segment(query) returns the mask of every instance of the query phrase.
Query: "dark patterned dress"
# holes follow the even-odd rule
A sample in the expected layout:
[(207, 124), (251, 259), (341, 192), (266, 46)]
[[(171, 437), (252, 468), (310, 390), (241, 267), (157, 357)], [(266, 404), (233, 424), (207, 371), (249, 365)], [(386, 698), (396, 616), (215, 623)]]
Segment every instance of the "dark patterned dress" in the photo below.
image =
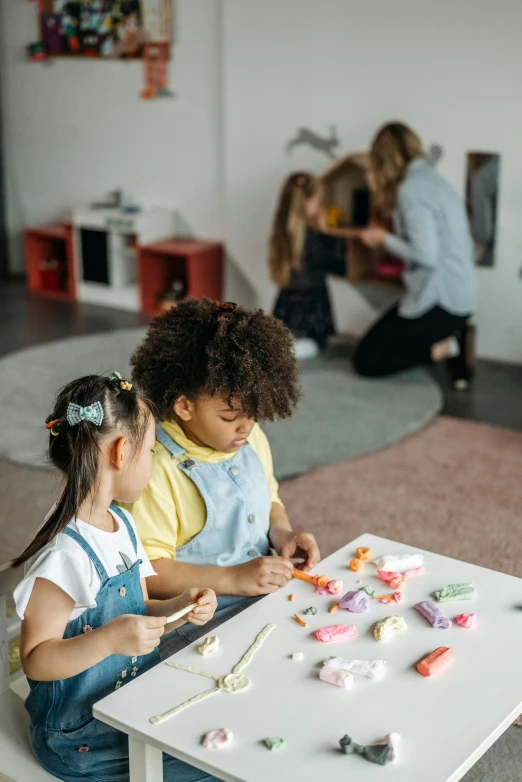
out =
[(335, 331), (329, 295), (326, 283), (326, 275), (330, 274), (342, 276), (346, 274), (346, 259), (340, 255), (344, 250), (344, 242), (332, 236), (307, 229), (304, 242), (302, 268), (294, 273), (288, 286), (280, 291), (275, 304), (274, 315), (288, 327), (296, 338), (309, 338), (314, 340), (320, 348), (326, 347), (328, 339)]

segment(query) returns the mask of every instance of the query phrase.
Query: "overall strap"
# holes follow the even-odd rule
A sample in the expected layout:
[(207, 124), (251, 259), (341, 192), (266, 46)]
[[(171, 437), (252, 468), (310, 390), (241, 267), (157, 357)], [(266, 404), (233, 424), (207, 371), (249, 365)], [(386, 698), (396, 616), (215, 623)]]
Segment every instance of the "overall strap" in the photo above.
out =
[(77, 542), (79, 546), (83, 549), (92, 561), (98, 572), (102, 583), (105, 583), (109, 578), (106, 570), (101, 561), (90, 545), (86, 542), (84, 538), (75, 531), (68, 527), (63, 530), (63, 533), (67, 535), (72, 539)]
[(113, 503), (110, 505), (110, 510), (116, 514), (124, 523), (126, 527), (135, 551), (135, 554), (137, 554), (137, 541), (136, 536), (134, 530), (125, 513), (122, 509)]
[(156, 438), (169, 452), (173, 458), (179, 457), (186, 453), (186, 452), (165, 430), (160, 424), (156, 424)]

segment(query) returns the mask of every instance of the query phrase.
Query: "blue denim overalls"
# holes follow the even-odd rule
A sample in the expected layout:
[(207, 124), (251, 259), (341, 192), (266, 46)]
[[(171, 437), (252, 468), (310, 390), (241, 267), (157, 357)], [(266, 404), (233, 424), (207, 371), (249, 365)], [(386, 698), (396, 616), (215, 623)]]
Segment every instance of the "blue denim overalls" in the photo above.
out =
[[(159, 654), (157, 649), (148, 655), (136, 657), (112, 655), (78, 675), (63, 680), (38, 682), (28, 679), (31, 691), (25, 703), (31, 719), (31, 741), (34, 753), (42, 766), (63, 781), (86, 779), (107, 782), (129, 782), (127, 735), (91, 717), (94, 703), (159, 662)], [(90, 558), (99, 573), (102, 582), (97, 598), (97, 606), (86, 610), (82, 615), (67, 623), (63, 638), (72, 638), (100, 627), (121, 614), (134, 614), (147, 615), (140, 580), (139, 566), (142, 560), (137, 560), (130, 569), (110, 578), (101, 561), (89, 544), (75, 531), (68, 527), (62, 532), (77, 542)], [(164, 782), (190, 782), (213, 779), (202, 772), (171, 757), (164, 757)], [(111, 504), (111, 508), (126, 526), (136, 553), (137, 545), (134, 531), (122, 510)]]
[[(186, 451), (158, 424), (155, 437), (170, 453), (173, 459), (178, 460), (177, 468), (183, 471), (196, 486), (206, 505), (206, 522), (204, 528), (190, 542), (176, 549), (176, 561), (194, 565), (220, 566), (227, 567), (238, 565), (269, 553), (269, 523), (271, 504), (270, 488), (261, 461), (248, 442), (230, 459), (215, 463), (198, 461), (186, 457)], [(184, 625), (162, 639), (160, 650), (163, 659), (197, 639), (259, 599), (258, 597), (219, 596), (217, 609), (213, 619), (203, 627)]]

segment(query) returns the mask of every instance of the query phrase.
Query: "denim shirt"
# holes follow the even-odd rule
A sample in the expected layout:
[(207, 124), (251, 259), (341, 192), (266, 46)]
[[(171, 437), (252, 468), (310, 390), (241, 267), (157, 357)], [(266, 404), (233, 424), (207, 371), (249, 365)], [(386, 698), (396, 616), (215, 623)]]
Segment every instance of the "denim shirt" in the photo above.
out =
[(476, 278), (473, 257), (473, 245), (467, 217), (463, 201), (450, 184), (423, 159), (417, 158), (409, 164), (406, 175), (397, 192), (397, 205), (394, 217), (396, 233), (387, 237), (386, 250), (406, 262), (403, 278), (406, 290), (399, 307), (399, 314), (406, 318), (418, 318), (435, 306), (439, 306), (451, 314), (462, 316), (472, 315), (476, 307)]

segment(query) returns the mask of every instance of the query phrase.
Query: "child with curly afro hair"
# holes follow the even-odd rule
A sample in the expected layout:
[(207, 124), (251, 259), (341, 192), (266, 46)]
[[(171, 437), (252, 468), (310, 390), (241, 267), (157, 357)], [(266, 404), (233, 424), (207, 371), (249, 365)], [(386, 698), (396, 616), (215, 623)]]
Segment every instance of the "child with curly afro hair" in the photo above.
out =
[[(309, 571), (321, 557), (313, 535), (292, 529), (278, 494), (269, 443), (258, 422), (290, 417), (299, 399), (298, 371), (291, 333), (280, 321), (260, 310), (248, 310), (234, 304), (186, 299), (152, 322), (145, 340), (132, 357), (133, 379), (144, 396), (155, 406), (161, 423), (157, 426), (152, 479), (132, 511), (145, 549), (158, 575), (147, 580), (150, 595), (162, 599), (178, 593), (188, 582), (215, 589), (219, 605), (214, 619), (206, 632), (260, 597), (284, 587), (292, 577), (291, 557), (302, 557), (302, 568)], [(162, 655), (171, 654), (197, 638), (203, 631), (180, 628), (165, 638)]]

